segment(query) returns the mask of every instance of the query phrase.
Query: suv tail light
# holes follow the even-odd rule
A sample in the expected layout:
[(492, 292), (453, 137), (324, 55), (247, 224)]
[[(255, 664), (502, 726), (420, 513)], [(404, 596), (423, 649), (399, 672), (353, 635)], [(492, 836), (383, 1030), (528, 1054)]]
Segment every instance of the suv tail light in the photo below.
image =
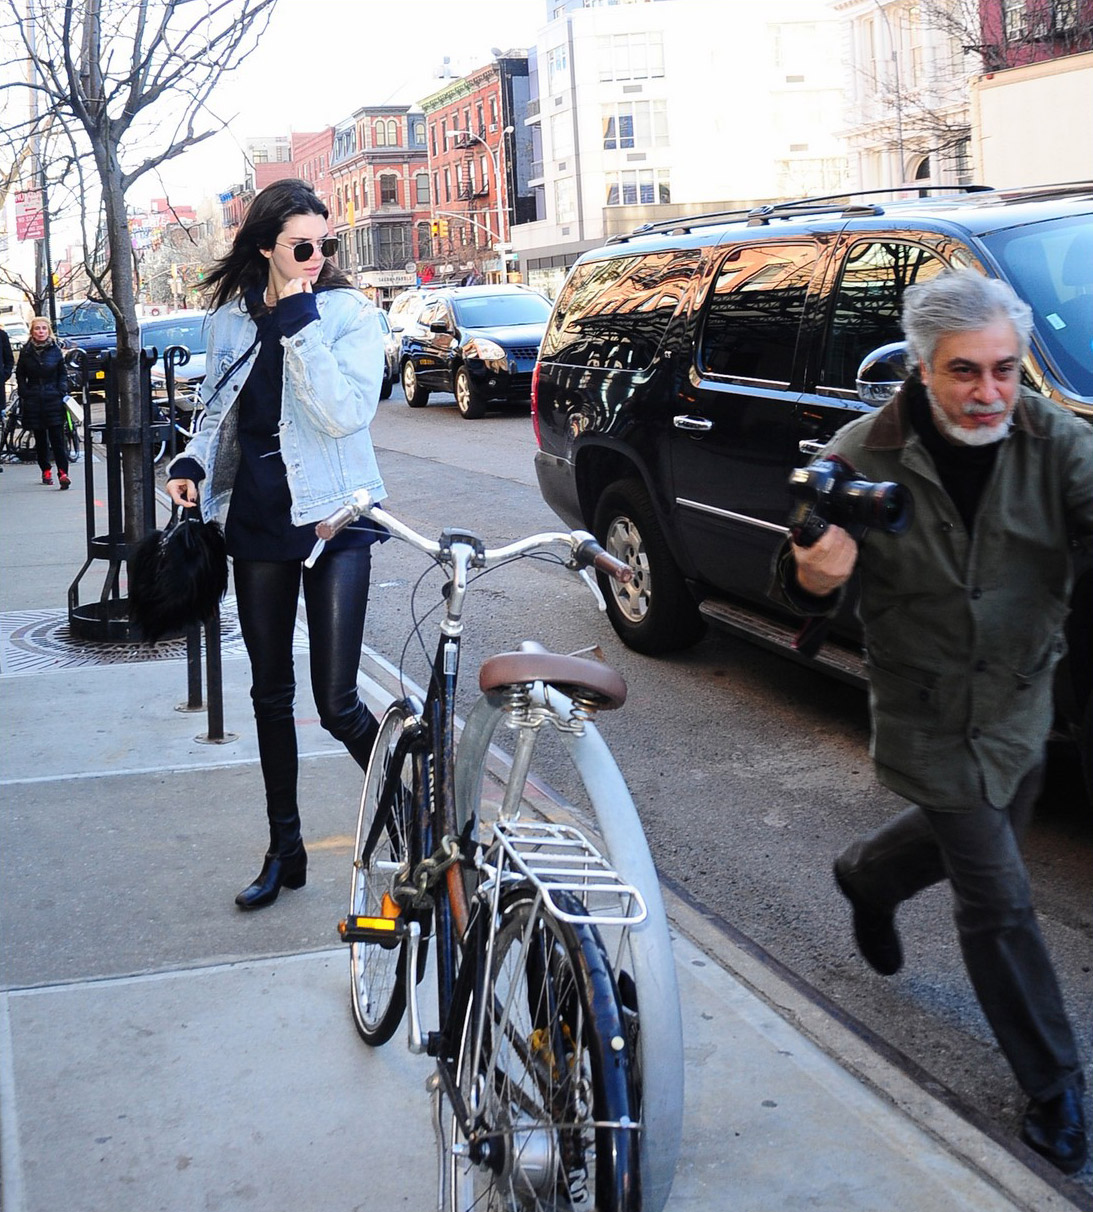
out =
[(537, 446), (541, 447), (538, 405), (538, 388), (540, 368), (540, 362), (537, 360), (533, 369), (531, 385), (531, 415), (534, 434)]

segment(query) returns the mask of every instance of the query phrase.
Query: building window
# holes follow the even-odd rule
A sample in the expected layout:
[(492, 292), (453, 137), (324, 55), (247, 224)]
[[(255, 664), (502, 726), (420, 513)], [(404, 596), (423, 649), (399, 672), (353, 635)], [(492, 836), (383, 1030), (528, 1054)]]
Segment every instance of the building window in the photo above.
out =
[(438, 153), (437, 148), (437, 138), (436, 131), (437, 129), (435, 124), (430, 124), (430, 148), (432, 157), (436, 157)]
[(433, 255), (433, 251), (430, 228), (430, 223), (426, 222), (418, 223), (416, 228), (417, 238), (417, 255), (418, 259), (430, 259)]
[(382, 174), (380, 178), (380, 205), (397, 204), (399, 200), (398, 195), (398, 177), (393, 174)]
[(599, 77), (600, 81), (623, 81), (664, 77), (663, 37), (659, 30), (603, 36), (598, 41)]
[(394, 119), (390, 119), (386, 124), (386, 128), (387, 142), (388, 146), (398, 146), (400, 142), (398, 127), (398, 122)]
[(670, 173), (668, 169), (641, 169), (606, 174), (606, 206), (619, 206), (662, 204), (671, 202)]
[(1026, 22), (1026, 7), (1025, 0), (1002, 0), (1002, 5), (1005, 37), (1007, 41), (1017, 41), (1024, 37), (1027, 31)]
[(603, 113), (603, 148), (607, 150), (661, 147), (668, 145), (668, 135), (666, 101), (647, 101), (627, 102), (605, 107)]
[(547, 53), (547, 71), (548, 93), (552, 95), (562, 92), (569, 86), (569, 79), (567, 53), (567, 46), (563, 45), (553, 49)]
[(572, 177), (555, 180), (555, 222), (559, 224), (569, 223), (576, 219), (576, 197), (575, 182)]
[(498, 121), (497, 114), (497, 102), (495, 97), (491, 95), (489, 98), (489, 118), (491, 130), (496, 130)]
[(374, 146), (386, 146), (387, 141), (386, 136), (386, 125), (381, 121), (374, 124)]
[(573, 115), (568, 111), (550, 116), (550, 131), (551, 155), (556, 160), (564, 160), (574, 152), (574, 143)]
[(423, 118), (414, 118), (411, 124), (412, 138), (412, 142), (415, 147), (424, 147), (425, 143), (425, 122)]
[(452, 201), (451, 178), (451, 169), (447, 167), (444, 170), (444, 199), (447, 204)]
[(415, 205), (428, 205), (430, 201), (430, 194), (428, 177), (425, 173), (415, 174)]

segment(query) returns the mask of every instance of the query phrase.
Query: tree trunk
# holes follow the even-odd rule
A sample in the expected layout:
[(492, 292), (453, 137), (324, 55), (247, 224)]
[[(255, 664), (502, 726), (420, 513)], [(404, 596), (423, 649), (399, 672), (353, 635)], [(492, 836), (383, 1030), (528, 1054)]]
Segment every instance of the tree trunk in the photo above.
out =
[[(149, 518), (154, 516), (154, 502), (146, 499), (146, 423), (141, 392), (139, 325), (137, 319), (131, 247), (122, 177), (116, 161), (100, 165), (108, 245), (112, 251), (110, 265), (111, 297), (118, 314), (116, 367), (121, 435), (123, 522), (125, 541), (135, 543), (146, 533)], [(108, 150), (107, 161), (115, 160)]]

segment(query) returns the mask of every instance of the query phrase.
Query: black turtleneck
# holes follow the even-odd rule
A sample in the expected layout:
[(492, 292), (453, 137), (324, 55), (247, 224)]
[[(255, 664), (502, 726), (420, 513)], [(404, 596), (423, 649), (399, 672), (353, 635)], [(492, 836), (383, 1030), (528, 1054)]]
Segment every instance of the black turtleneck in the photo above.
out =
[(916, 376), (907, 380), (904, 389), (910, 421), (934, 462), (942, 485), (958, 510), (968, 533), (972, 533), (979, 502), (988, 482), (1001, 442), (996, 442), (983, 446), (967, 446), (949, 441), (936, 427), (924, 386)]

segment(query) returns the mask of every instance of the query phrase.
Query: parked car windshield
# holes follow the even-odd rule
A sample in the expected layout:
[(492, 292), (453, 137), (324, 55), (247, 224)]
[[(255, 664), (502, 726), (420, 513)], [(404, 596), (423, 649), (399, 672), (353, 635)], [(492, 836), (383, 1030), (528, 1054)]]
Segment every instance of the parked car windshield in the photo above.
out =
[(523, 324), (544, 324), (549, 317), (550, 305), (543, 297), (533, 293), (522, 293), (490, 295), (453, 300), (452, 307), (458, 324), (463, 327), (493, 327)]
[(64, 312), (58, 320), (57, 329), (58, 335), (63, 338), (87, 336), (115, 332), (116, 328), (114, 317), (107, 304), (89, 301), (80, 303)]
[(174, 317), (146, 322), (141, 327), (141, 342), (143, 347), (154, 346), (160, 354), (170, 346), (179, 345), (184, 346), (192, 353), (204, 353), (206, 348), (207, 334), (206, 314), (202, 312), (184, 317)]
[(1093, 398), (1093, 220), (1087, 215), (1046, 221), (990, 234), (983, 239), (1015, 289), (1032, 307), (1037, 336), (1066, 385), (1080, 396)]

